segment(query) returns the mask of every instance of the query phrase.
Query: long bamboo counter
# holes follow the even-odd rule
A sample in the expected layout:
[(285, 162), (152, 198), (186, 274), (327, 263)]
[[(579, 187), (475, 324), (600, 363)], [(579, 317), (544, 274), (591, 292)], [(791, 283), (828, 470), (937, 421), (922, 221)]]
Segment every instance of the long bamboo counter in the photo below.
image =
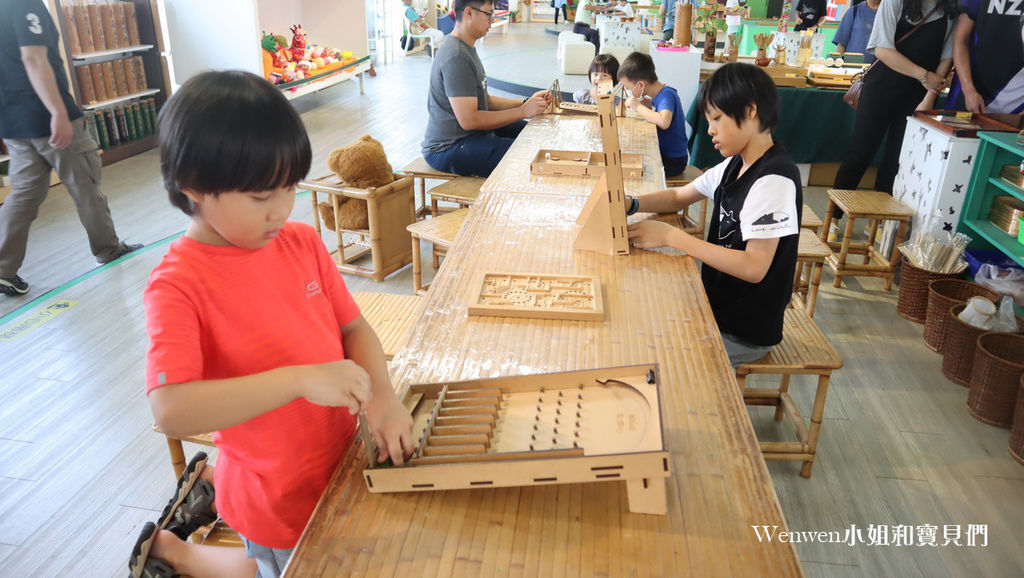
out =
[[(394, 384), (403, 392), (410, 384), (573, 370), (655, 362), (660, 366), (665, 446), (672, 455), (667, 516), (630, 514), (622, 481), (419, 493), (369, 494), (361, 473), (366, 460), (361, 447), (349, 452), (329, 484), (288, 566), (287, 576), (673, 576), (804, 575), (791, 543), (760, 543), (751, 526), (786, 526), (693, 259), (663, 252), (634, 250), (627, 258), (574, 251), (575, 221), (586, 199), (574, 194), (525, 194), (521, 192), (484, 193), (471, 210), (429, 292), (423, 314), (413, 329), (407, 346), (393, 361)], [(566, 321), (466, 316), (474, 277), (478, 271), (531, 272), (596, 276), (602, 280), (607, 316), (603, 322)]]

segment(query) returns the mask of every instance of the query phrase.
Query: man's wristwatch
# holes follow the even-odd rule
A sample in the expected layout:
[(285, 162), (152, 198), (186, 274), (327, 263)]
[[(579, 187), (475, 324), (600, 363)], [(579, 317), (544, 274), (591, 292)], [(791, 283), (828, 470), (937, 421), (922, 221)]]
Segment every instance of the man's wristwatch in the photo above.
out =
[(629, 216), (633, 215), (638, 212), (639, 208), (639, 198), (629, 195), (625, 195), (626, 202), (626, 215)]
[(927, 81), (928, 76), (929, 72), (927, 70), (924, 75), (918, 79), (921, 84), (925, 84)]

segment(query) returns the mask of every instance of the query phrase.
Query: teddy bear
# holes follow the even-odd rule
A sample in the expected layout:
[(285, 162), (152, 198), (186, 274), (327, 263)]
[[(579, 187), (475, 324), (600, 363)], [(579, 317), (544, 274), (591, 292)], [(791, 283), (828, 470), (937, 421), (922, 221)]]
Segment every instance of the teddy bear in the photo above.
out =
[[(363, 135), (360, 139), (344, 147), (336, 149), (329, 154), (328, 167), (338, 176), (340, 183), (350, 187), (364, 189), (383, 186), (394, 182), (394, 175), (381, 143), (368, 135)], [(317, 209), (327, 229), (334, 230), (339, 226), (343, 229), (354, 229), (363, 230), (369, 227), (366, 200), (341, 197), (339, 201), (339, 214), (335, 215), (330, 203), (320, 202)]]

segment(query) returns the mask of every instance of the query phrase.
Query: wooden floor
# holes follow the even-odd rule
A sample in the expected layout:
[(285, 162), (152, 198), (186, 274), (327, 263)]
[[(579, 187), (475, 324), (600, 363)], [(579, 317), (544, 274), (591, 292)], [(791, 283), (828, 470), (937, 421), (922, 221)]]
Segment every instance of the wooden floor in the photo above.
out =
[[(27, 299), (0, 298), (0, 350), (0, 577), (123, 575), (130, 549), (143, 523), (156, 518), (173, 489), (173, 478), (164, 440), (150, 431), (151, 415), (142, 389), (146, 343), (141, 296), (149, 271), (159, 262), (171, 237), (183, 231), (187, 219), (168, 205), (163, 195), (155, 150), (105, 168), (104, 183), (120, 233), (130, 241), (147, 243), (147, 248), (117, 264), (96, 270), (71, 204), (61, 188), (54, 188), (34, 226), (27, 262), (21, 273), (34, 287)], [(773, 462), (769, 468), (791, 531), (841, 532), (855, 525), (867, 541), (869, 525), (936, 525), (939, 545), (946, 525), (987, 524), (987, 547), (948, 546), (932, 547), (912, 547), (801, 543), (796, 547), (809, 576), (1024, 576), (1024, 537), (1017, 524), (1024, 519), (1024, 469), (1006, 454), (1008, 432), (975, 421), (965, 410), (966, 390), (946, 380), (940, 373), (940, 357), (923, 346), (920, 327), (895, 315), (896, 292), (883, 292), (880, 281), (849, 279), (843, 289), (834, 289), (826, 271), (815, 318), (847, 363), (832, 379), (813, 478), (801, 479), (797, 463)], [(369, 133), (382, 142), (396, 168), (417, 155), (425, 124), (424, 94), (429, 58), (420, 54), (383, 69), (366, 83), (366, 95), (360, 97), (356, 83), (346, 83), (296, 103), (309, 129), (320, 172), (330, 149)], [(346, 276), (350, 290), (412, 293), (411, 270), (407, 267), (382, 284)], [(488, 40), (481, 51), (509, 49), (538, 40), (540, 25), (514, 26), (507, 37)], [(786, 436), (786, 429), (772, 421), (770, 408), (750, 409), (758, 436)], [(812, 382), (795, 378), (792, 393), (809, 414)], [(821, 216), (826, 201), (822, 189), (810, 189), (806, 199)], [(309, 219), (309, 204), (304, 196), (297, 201), (294, 219)], [(64, 288), (27, 308), (19, 309), (51, 288)], [(66, 307), (47, 308), (58, 302), (73, 302)], [(427, 280), (433, 274), (425, 257)]]

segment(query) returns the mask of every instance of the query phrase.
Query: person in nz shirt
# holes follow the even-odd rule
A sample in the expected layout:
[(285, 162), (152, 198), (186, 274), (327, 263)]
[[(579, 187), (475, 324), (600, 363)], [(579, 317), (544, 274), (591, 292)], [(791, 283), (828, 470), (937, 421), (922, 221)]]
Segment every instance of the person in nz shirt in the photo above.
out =
[(701, 87), (696, 105), (705, 114), (714, 144), (726, 159), (686, 186), (667, 189), (626, 199), (628, 216), (639, 211), (658, 213), (677, 212), (705, 197), (713, 200), (714, 208), (706, 242), (672, 226), (652, 219), (629, 225), (628, 234), (632, 244), (638, 248), (673, 247), (702, 261), (702, 280), (732, 366), (760, 359), (782, 340), (784, 312), (792, 293), (797, 254), (802, 198), (801, 179), (796, 165), (781, 145), (773, 142), (771, 132), (778, 120), (778, 90), (763, 69), (744, 63), (730, 63), (718, 69)]

